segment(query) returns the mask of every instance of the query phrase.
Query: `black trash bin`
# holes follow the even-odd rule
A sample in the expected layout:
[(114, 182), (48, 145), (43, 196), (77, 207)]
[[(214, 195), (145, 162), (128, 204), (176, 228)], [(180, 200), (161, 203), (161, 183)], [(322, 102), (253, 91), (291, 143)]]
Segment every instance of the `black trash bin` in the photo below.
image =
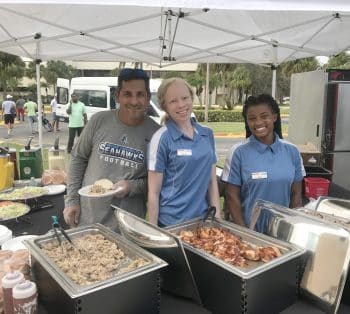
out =
[(327, 179), (331, 181), (332, 177), (332, 171), (329, 170), (319, 166), (304, 166), (306, 174), (306, 177), (319, 177)]

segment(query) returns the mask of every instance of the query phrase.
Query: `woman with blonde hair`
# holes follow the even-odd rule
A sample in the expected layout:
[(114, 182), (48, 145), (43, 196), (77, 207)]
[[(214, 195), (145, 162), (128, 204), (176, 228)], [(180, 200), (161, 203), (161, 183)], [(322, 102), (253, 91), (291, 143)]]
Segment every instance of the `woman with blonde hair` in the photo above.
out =
[(216, 173), (216, 161), (215, 144), (212, 130), (199, 124), (191, 118), (194, 94), (189, 84), (183, 78), (171, 78), (163, 81), (158, 90), (158, 97), (161, 108), (166, 112), (168, 117), (164, 125), (153, 135), (148, 152), (148, 210), (150, 222), (161, 227), (171, 225), (197, 217), (203, 216), (209, 206), (216, 206), (218, 217), (220, 213), (220, 204)]

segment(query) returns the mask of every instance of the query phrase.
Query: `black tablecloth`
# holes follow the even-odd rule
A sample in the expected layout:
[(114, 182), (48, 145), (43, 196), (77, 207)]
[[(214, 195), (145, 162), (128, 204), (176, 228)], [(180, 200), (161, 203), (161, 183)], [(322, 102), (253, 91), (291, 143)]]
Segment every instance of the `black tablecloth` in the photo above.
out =
[[(62, 225), (66, 227), (64, 222), (62, 213), (64, 206), (63, 194), (53, 196), (46, 196), (37, 200), (33, 200), (29, 203), (33, 209), (26, 215), (18, 219), (1, 223), (4, 224), (13, 231), (14, 236), (18, 236), (26, 234), (40, 235), (44, 234), (51, 229), (52, 220), (50, 216), (56, 215)], [(185, 314), (210, 314), (211, 312), (189, 300), (171, 295), (162, 291), (161, 298), (161, 314), (176, 314), (180, 313)], [(320, 314), (325, 313), (305, 300), (299, 299), (296, 303), (282, 312), (284, 314)], [(342, 304), (337, 314), (346, 314), (350, 313), (350, 306), (344, 305)], [(50, 314), (40, 305), (38, 314)], [(266, 289), (266, 287), (261, 287), (262, 289)]]

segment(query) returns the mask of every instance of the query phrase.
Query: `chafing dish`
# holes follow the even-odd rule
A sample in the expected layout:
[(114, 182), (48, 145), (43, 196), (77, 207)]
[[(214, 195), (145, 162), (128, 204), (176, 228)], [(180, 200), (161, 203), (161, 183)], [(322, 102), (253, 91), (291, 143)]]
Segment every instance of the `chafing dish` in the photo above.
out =
[(120, 249), (124, 252), (128, 260), (133, 260), (140, 258), (146, 260), (148, 264), (127, 272), (116, 273), (113, 277), (93, 284), (84, 286), (74, 283), (41, 249), (42, 245), (56, 240), (53, 233), (40, 236), (32, 240), (28, 240), (25, 244), (28, 248), (30, 252), (32, 260), (32, 269), (33, 275), (38, 287), (40, 301), (42, 302), (50, 314), (61, 313), (95, 313), (114, 314), (118, 313), (122, 314), (129, 313), (158, 313), (160, 300), (159, 273), (160, 268), (165, 267), (166, 263), (157, 257), (144, 250), (103, 226), (99, 224), (95, 224), (68, 230), (67, 231), (68, 235), (73, 239), (89, 234), (101, 234), (107, 239), (117, 244)]
[(329, 197), (321, 196), (317, 201), (316, 207), (316, 211), (323, 213), (324, 213), (347, 219), (350, 221), (350, 200), (338, 198)]
[[(254, 221), (264, 226), (263, 233), (287, 242), (295, 244), (307, 250), (306, 258), (304, 261), (304, 270), (301, 279), (301, 293), (303, 294), (324, 311), (328, 313), (336, 313), (340, 303), (344, 286), (346, 281), (350, 257), (350, 237), (349, 230), (339, 225), (306, 213), (307, 209), (296, 210), (277, 205), (270, 202), (260, 200), (256, 202), (253, 210), (252, 217), (255, 217)], [(249, 227), (254, 228), (254, 223)]]
[(201, 305), (201, 300), (187, 259), (181, 241), (165, 230), (153, 225), (138, 217), (122, 209), (112, 205), (115, 210), (115, 214), (121, 233), (128, 239), (159, 257), (168, 263), (169, 267), (165, 268), (161, 271), (161, 283), (162, 289), (177, 295), (192, 299), (197, 303)]
[(214, 313), (278, 313), (295, 302), (298, 289), (298, 274), (299, 258), (305, 251), (294, 246), (227, 222), (220, 220), (202, 222), (200, 218), (166, 228), (167, 230), (176, 235), (185, 230), (195, 231), (199, 227), (218, 227), (226, 230), (240, 237), (245, 241), (255, 246), (276, 246), (283, 254), (279, 257), (266, 263), (249, 261), (249, 266), (242, 268), (230, 265), (202, 250), (194, 247), (185, 242), (183, 244), (204, 306)]

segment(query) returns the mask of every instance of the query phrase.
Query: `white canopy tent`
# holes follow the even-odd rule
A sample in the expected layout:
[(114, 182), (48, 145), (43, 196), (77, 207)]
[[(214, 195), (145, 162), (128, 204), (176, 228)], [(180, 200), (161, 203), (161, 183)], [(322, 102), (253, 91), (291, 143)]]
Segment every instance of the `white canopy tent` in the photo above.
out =
[[(227, 0), (208, 1), (200, 0), (174, 0), (170, 1), (144, 0), (103, 0), (95, 4), (96, 0), (74, 1), (0, 1), (0, 51), (38, 60), (37, 70), (40, 60), (110, 61), (144, 62), (164, 67), (176, 63), (251, 63), (275, 67), (282, 62), (312, 56), (330, 56), (348, 49), (350, 45), (350, 0), (239, 0), (235, 1)], [(41, 132), (39, 138), (40, 146), (42, 142)], [(39, 107), (42, 102), (38, 99)]]

